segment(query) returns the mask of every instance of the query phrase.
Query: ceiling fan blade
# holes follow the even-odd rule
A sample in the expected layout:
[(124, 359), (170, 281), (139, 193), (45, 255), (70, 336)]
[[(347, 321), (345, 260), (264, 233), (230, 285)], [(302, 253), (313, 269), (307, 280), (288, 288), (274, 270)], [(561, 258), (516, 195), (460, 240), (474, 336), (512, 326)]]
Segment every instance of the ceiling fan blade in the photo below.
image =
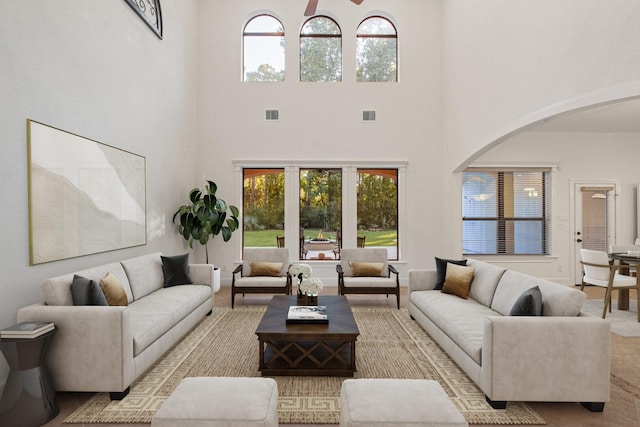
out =
[(363, 0), (350, 0), (357, 5), (358, 5), (362, 4)]
[(309, 0), (307, 7), (305, 11), (304, 16), (311, 16), (315, 15), (317, 7), (318, 1), (319, 0)]

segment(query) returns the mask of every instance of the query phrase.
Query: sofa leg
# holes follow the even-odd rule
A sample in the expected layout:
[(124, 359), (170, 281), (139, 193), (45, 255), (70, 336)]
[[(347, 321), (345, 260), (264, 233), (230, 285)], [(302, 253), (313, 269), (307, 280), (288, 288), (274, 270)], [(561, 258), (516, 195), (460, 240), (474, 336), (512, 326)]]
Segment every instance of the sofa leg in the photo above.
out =
[(603, 412), (604, 407), (605, 403), (603, 402), (581, 402), (580, 404), (591, 412)]
[(507, 403), (507, 401), (494, 401), (488, 398), (488, 396), (485, 396), (485, 398), (487, 402), (493, 409), (506, 409)]
[(206, 316), (210, 316), (212, 314), (212, 310), (210, 310), (206, 315)]
[(112, 400), (121, 400), (127, 396), (130, 390), (130, 387), (127, 387), (124, 391), (120, 392), (111, 392), (109, 393), (111, 401)]
[(415, 321), (415, 318), (411, 315), (410, 314), (410, 319), (414, 321)]

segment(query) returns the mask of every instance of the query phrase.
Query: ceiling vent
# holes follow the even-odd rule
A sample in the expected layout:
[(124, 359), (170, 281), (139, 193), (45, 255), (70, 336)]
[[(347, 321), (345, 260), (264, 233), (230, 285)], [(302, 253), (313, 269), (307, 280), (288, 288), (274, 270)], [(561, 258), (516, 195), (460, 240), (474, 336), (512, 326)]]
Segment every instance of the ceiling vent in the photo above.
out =
[(362, 119), (365, 122), (371, 122), (376, 120), (376, 111), (374, 110), (363, 110)]
[(279, 121), (279, 110), (275, 109), (268, 109), (266, 110), (265, 111), (265, 120), (268, 121)]

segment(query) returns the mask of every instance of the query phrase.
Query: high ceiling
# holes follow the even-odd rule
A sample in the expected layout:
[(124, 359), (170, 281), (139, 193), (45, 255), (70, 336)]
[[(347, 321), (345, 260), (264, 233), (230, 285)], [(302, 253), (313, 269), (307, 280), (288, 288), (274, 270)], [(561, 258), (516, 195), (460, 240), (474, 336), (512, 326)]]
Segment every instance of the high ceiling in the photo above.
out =
[(563, 114), (550, 119), (538, 125), (532, 126), (528, 131), (541, 132), (584, 132), (604, 134), (633, 133), (640, 133), (640, 99), (632, 99), (634, 100), (622, 101), (601, 106)]

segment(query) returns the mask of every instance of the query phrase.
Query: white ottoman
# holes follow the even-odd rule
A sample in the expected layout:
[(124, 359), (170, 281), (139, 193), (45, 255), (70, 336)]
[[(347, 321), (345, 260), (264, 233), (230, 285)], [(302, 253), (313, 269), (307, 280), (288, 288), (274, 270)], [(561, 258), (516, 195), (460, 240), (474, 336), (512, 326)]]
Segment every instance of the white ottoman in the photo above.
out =
[(436, 381), (426, 380), (386, 379), (348, 379), (343, 382), (341, 390), (341, 409), (340, 426), (346, 427), (367, 426), (379, 426), (400, 427), (404, 426), (439, 427), (468, 427), (467, 421), (450, 400), (443, 389)]
[(220, 426), (231, 427), (278, 426), (277, 404), (278, 398), (277, 383), (271, 378), (204, 377), (184, 378), (153, 417), (151, 425), (155, 427), (184, 426)]

